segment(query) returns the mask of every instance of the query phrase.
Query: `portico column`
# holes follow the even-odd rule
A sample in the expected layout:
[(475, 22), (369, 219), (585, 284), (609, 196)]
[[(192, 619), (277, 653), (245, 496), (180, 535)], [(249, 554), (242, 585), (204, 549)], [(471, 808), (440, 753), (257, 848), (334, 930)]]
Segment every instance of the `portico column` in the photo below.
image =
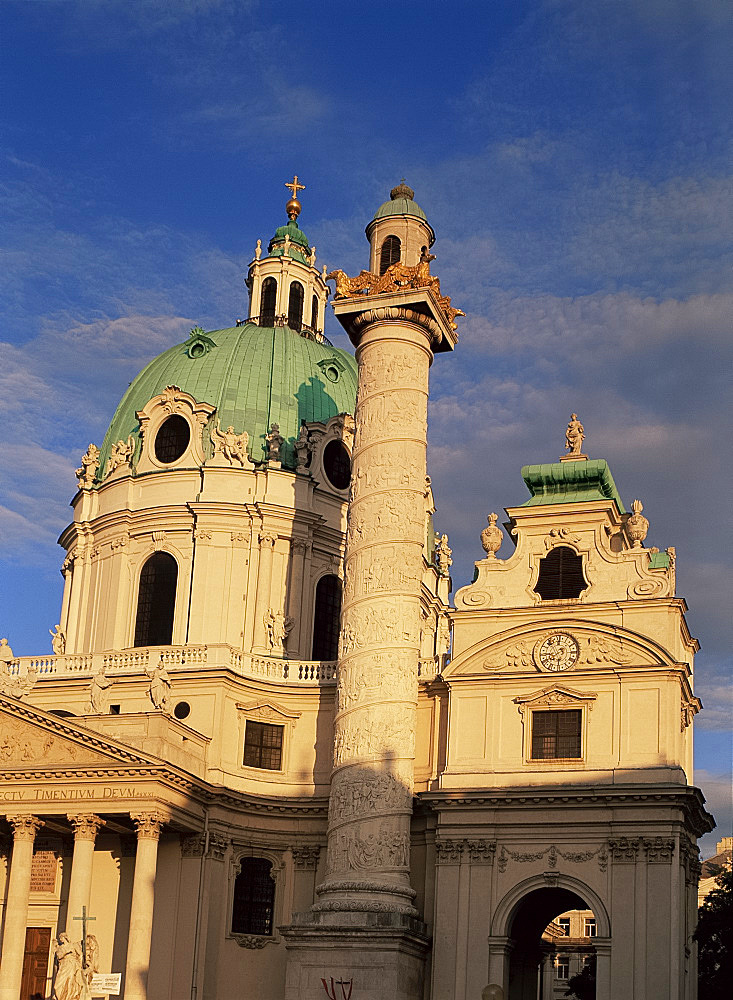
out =
[(78, 927), (72, 920), (82, 915), (82, 907), (89, 907), (94, 850), (97, 833), (105, 821), (95, 814), (67, 815), (67, 818), (74, 828), (74, 847), (66, 919), (66, 929), (70, 934)]
[(124, 991), (125, 1000), (147, 1000), (147, 983), (151, 944), (154, 902), (154, 891), (157, 862), (158, 839), (166, 818), (156, 811), (145, 813), (130, 814), (137, 828), (137, 848), (134, 874)]
[(45, 823), (35, 816), (9, 816), (5, 817), (13, 828), (13, 846), (5, 916), (2, 952), (0, 960), (0, 1000), (17, 1000), (20, 993), (24, 958), (34, 840), (38, 831)]

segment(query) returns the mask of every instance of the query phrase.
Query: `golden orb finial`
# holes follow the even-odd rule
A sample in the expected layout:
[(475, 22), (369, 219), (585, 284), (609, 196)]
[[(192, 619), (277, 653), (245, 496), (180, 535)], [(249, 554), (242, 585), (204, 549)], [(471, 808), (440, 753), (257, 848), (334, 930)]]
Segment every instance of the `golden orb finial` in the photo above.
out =
[(298, 175), (294, 175), (293, 182), (285, 182), (285, 186), (291, 190), (292, 196), (286, 205), (286, 213), (291, 220), (295, 221), (299, 215), (302, 207), (297, 197), (298, 191), (305, 190), (305, 186), (299, 183)]

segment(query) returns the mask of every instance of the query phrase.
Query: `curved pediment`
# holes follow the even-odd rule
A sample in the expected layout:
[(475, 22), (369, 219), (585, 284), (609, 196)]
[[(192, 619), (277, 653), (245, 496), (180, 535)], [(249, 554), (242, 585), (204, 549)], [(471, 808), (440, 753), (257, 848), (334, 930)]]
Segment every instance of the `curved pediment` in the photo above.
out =
[[(443, 672), (444, 677), (471, 675), (484, 677), (487, 672), (516, 673), (536, 672), (540, 674), (599, 668), (673, 665), (675, 661), (668, 651), (651, 640), (631, 631), (602, 623), (563, 618), (555, 622), (551, 621), (516, 627), (476, 643), (455, 658)], [(545, 654), (552, 648), (552, 640), (559, 635), (563, 655), (555, 660)]]

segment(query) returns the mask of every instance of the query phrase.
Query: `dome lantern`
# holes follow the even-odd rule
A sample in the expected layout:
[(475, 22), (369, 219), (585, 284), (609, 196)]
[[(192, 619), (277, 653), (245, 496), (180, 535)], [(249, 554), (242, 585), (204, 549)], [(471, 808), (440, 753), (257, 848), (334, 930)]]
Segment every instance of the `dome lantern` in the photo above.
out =
[(330, 291), (323, 277), (325, 270), (319, 271), (316, 266), (316, 246), (312, 247), (297, 221), (302, 209), (297, 193), (305, 189), (295, 174), (292, 182), (285, 182), (292, 194), (286, 205), (287, 224), (278, 227), (269, 242), (267, 255), (262, 257), (262, 240), (258, 240), (254, 258), (251, 262), (246, 282), (250, 298), (248, 321), (264, 327), (287, 326), (306, 337), (324, 342), (325, 305)]

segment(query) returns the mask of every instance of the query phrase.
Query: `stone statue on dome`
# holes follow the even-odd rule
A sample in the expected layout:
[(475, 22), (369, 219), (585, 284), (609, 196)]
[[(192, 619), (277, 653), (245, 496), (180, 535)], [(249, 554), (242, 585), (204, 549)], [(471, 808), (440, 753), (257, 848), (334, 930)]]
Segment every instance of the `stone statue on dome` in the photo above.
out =
[(296, 453), (296, 472), (305, 473), (309, 462), (312, 447), (306, 422), (302, 420), (298, 437), (295, 441), (293, 446)]
[(78, 478), (78, 485), (80, 488), (87, 489), (91, 488), (96, 474), (99, 463), (99, 450), (96, 445), (90, 443), (86, 452), (82, 457), (80, 468), (75, 470), (75, 474)]
[(214, 456), (221, 455), (232, 465), (237, 461), (243, 469), (248, 459), (246, 448), (248, 444), (249, 436), (245, 430), (239, 435), (231, 424), (223, 432), (218, 419), (216, 425), (211, 432), (211, 438), (214, 445)]
[(284, 442), (284, 438), (280, 433), (278, 423), (272, 423), (270, 430), (266, 437), (268, 460), (272, 462), (279, 462), (281, 458), (281, 449)]
[(444, 533), (437, 539), (435, 547), (436, 565), (441, 576), (449, 576), (450, 568), (452, 564), (452, 550), (448, 544), (448, 535)]
[(9, 645), (6, 637), (2, 637), (0, 640), (0, 663), (6, 664), (11, 662), (14, 658), (13, 650)]
[(130, 465), (135, 449), (135, 439), (131, 434), (126, 440), (121, 439), (112, 445), (107, 463), (105, 475), (108, 475), (123, 465)]

